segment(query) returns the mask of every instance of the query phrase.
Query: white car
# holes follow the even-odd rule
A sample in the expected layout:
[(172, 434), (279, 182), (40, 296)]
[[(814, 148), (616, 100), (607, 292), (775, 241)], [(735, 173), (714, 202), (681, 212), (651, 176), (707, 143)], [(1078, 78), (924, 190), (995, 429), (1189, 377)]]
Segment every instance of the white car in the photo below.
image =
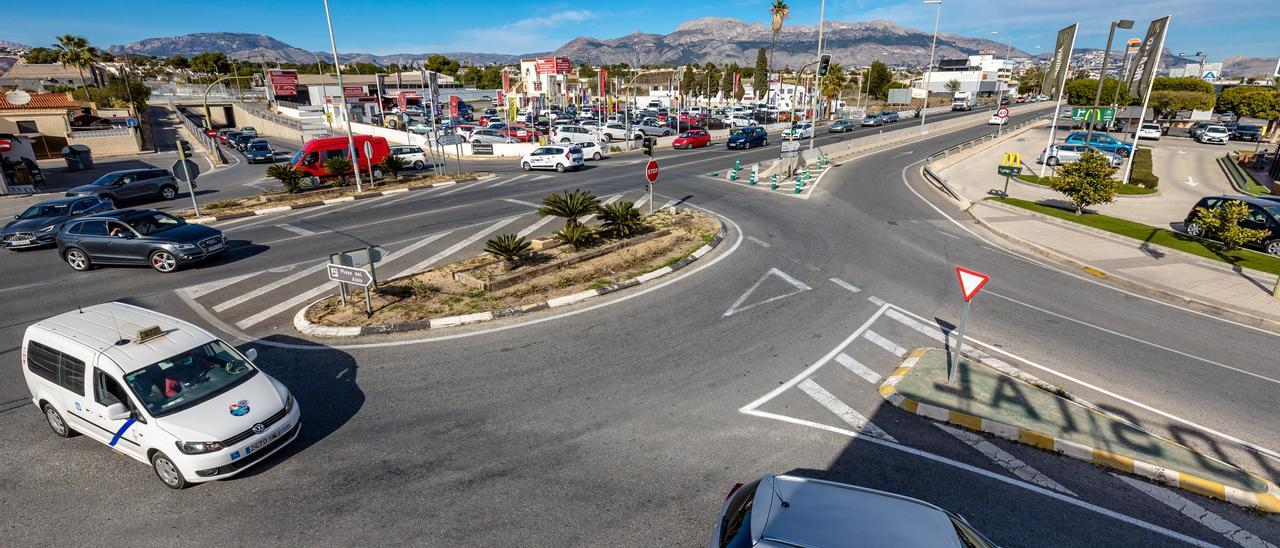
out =
[(595, 141), (586, 141), (584, 142), (575, 143), (576, 146), (581, 149), (584, 160), (589, 160), (598, 161), (604, 158), (604, 151), (602, 145)]
[(812, 123), (808, 122), (803, 122), (795, 125), (795, 127), (784, 131), (782, 136), (784, 140), (793, 140), (813, 137), (814, 128)]
[(1212, 125), (1203, 129), (1196, 138), (1196, 141), (1203, 143), (1209, 143), (1226, 145), (1230, 137), (1230, 130), (1223, 126), (1217, 125)]
[(661, 125), (656, 118), (647, 118), (631, 127), (631, 135), (634, 139), (636, 137), (659, 136), (667, 136), (673, 133), (672, 129)]
[(1162, 135), (1161, 127), (1157, 124), (1151, 123), (1143, 123), (1138, 130), (1136, 135), (1138, 139), (1159, 140)]
[(1002, 125), (1006, 123), (1008, 118), (1006, 117), (1001, 117), (997, 115), (993, 114), (988, 120), (987, 125)]
[(582, 149), (576, 146), (557, 145), (541, 147), (525, 155), (521, 160), (521, 167), (526, 171), (534, 169), (553, 169), (562, 173), (569, 170), (578, 171), (584, 164)]
[(755, 122), (751, 119), (745, 116), (738, 115), (734, 115), (725, 120), (731, 127), (736, 128), (749, 127), (755, 125)]
[(392, 146), (389, 153), (404, 160), (406, 165), (416, 170), (424, 169), (428, 163), (423, 150), (416, 146)]
[(585, 142), (589, 141), (594, 142), (597, 140), (596, 132), (589, 128), (571, 125), (553, 125), (551, 128), (551, 134), (550, 141), (556, 143), (564, 144)]
[(610, 122), (601, 127), (597, 130), (602, 140), (607, 143), (613, 140), (626, 140), (628, 135), (627, 127), (622, 123), (618, 123)]
[[(300, 430), (300, 409), (287, 387), (253, 365), (257, 351), (250, 349), (243, 354), (202, 328), (182, 320), (128, 304), (108, 302), (57, 315), (26, 327), (21, 349), (21, 369), (32, 399), (55, 435), (66, 438), (79, 433), (133, 459), (150, 464), (159, 480), (170, 488), (181, 489), (190, 484), (232, 477), (295, 440)], [(69, 444), (65, 451), (82, 452), (84, 444)], [(45, 455), (52, 461), (64, 460), (54, 453)]]

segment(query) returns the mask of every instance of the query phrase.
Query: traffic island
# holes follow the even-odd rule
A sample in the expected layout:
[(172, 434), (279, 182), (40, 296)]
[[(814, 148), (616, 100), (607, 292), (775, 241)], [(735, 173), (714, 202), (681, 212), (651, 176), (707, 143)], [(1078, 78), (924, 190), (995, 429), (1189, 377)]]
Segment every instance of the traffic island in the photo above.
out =
[(725, 225), (716, 217), (694, 209), (667, 209), (643, 218), (646, 226), (641, 232), (624, 238), (600, 238), (590, 245), (577, 247), (550, 240), (533, 240), (533, 252), (515, 265), (485, 254), (383, 282), (371, 298), (372, 314), (367, 313), (364, 298), (352, 298), (344, 305), (338, 295), (329, 296), (301, 309), (294, 318), (294, 327), (304, 334), (320, 336), (354, 336), (393, 333), (456, 326), (515, 316), (565, 306), (648, 282), (680, 269), (710, 252), (726, 235)]
[(1126, 422), (1080, 404), (1066, 397), (1004, 374), (978, 360), (963, 356), (958, 360), (955, 385), (947, 384), (948, 352), (941, 349), (915, 349), (879, 388), (885, 399), (904, 411), (1057, 453), (1263, 512), (1280, 513), (1280, 488), (1268, 481), (1234, 466), (1138, 428)]

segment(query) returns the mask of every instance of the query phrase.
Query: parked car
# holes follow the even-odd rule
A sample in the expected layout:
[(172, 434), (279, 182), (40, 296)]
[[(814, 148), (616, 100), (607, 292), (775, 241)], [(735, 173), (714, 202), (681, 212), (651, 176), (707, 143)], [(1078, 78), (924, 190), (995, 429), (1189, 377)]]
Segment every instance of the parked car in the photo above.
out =
[(578, 171), (584, 164), (582, 149), (576, 146), (556, 145), (537, 148), (524, 156), (521, 160), (521, 167), (526, 171), (534, 169), (554, 169), (558, 172), (562, 172), (569, 170)]
[(247, 161), (251, 164), (261, 162), (270, 163), (274, 161), (275, 153), (269, 142), (266, 139), (258, 138), (250, 141), (243, 153)]
[(813, 137), (813, 124), (809, 122), (802, 122), (793, 125), (792, 127), (782, 132), (782, 140), (795, 140)]
[(768, 146), (767, 132), (764, 128), (757, 126), (750, 126), (736, 131), (727, 139), (726, 144), (727, 148), (732, 149), (738, 148), (747, 149), (757, 146)]
[(995, 544), (975, 529), (962, 517), (920, 500), (877, 490), (829, 481), (785, 475), (770, 475), (744, 485), (738, 483), (731, 488), (717, 517), (709, 544), (710, 548), (736, 548), (798, 546), (813, 547), (854, 546), (879, 547), (944, 547), (994, 548)]
[(577, 143), (572, 146), (581, 149), (584, 160), (588, 160), (599, 161), (605, 157), (603, 148), (597, 141), (586, 141)]
[(1256, 142), (1260, 140), (1261, 136), (1262, 128), (1256, 125), (1241, 125), (1236, 127), (1235, 131), (1231, 135), (1231, 139), (1245, 141), (1251, 141)]
[(607, 143), (613, 140), (626, 140), (628, 135), (626, 125), (620, 122), (610, 122), (602, 126), (597, 131), (603, 141)]
[(900, 121), (900, 116), (898, 112), (891, 110), (879, 112), (879, 115), (885, 123), (891, 123)]
[(67, 197), (95, 196), (114, 205), (125, 201), (154, 199), (171, 200), (178, 195), (178, 182), (168, 170), (156, 168), (146, 168), (115, 171), (105, 174), (90, 184), (71, 188), (64, 193)]
[(486, 128), (481, 128), (472, 131), (467, 138), (468, 142), (473, 144), (484, 143), (514, 143), (519, 142), (515, 138), (508, 136), (505, 132), (500, 129)]
[(884, 120), (877, 114), (867, 114), (861, 121), (861, 126), (878, 127), (884, 125)]
[(1200, 133), (1206, 128), (1214, 124), (1211, 122), (1207, 122), (1204, 121), (1193, 124), (1189, 129), (1189, 134), (1193, 139), (1198, 138)]
[(671, 135), (675, 132), (669, 127), (663, 125), (654, 118), (647, 118), (636, 124), (631, 127), (630, 135), (632, 138), (654, 136), (666, 136)]
[(1224, 196), (1202, 197), (1189, 212), (1184, 221), (1184, 230), (1188, 235), (1213, 239), (1215, 235), (1203, 228), (1196, 220), (1199, 208), (1215, 209), (1231, 201), (1239, 201), (1245, 203), (1249, 210), (1248, 216), (1238, 224), (1242, 227), (1267, 231), (1268, 235), (1259, 241), (1246, 244), (1247, 247), (1255, 248), (1274, 256), (1280, 256), (1280, 201), (1271, 197), (1249, 196)]
[(6, 249), (15, 249), (30, 248), (54, 244), (56, 236), (66, 221), (77, 217), (104, 212), (114, 208), (110, 203), (93, 196), (86, 197), (63, 197), (46, 200), (36, 203), (17, 215), (0, 230), (0, 239)]
[(420, 147), (407, 145), (390, 146), (390, 155), (398, 157), (402, 159), (408, 167), (417, 170), (423, 169), (427, 166), (428, 162), (424, 152)]
[(1226, 145), (1230, 138), (1231, 131), (1225, 127), (1220, 125), (1212, 125), (1203, 129), (1196, 138), (1197, 142), (1208, 144), (1219, 144)]
[(508, 126), (502, 130), (505, 135), (514, 139), (518, 142), (526, 142), (537, 141), (543, 134), (533, 129), (521, 125), (519, 126)]
[(1162, 135), (1162, 129), (1158, 124), (1152, 123), (1144, 123), (1140, 125), (1136, 135), (1138, 139), (1159, 140)]
[(572, 125), (561, 125), (563, 126), (553, 127), (551, 135), (551, 141), (562, 144), (577, 143), (587, 141), (597, 141), (597, 135), (593, 129)]
[[(1127, 157), (1133, 145), (1129, 143), (1108, 135), (1094, 132), (1088, 143), (1093, 148), (1120, 155), (1122, 157)], [(1069, 135), (1065, 141), (1068, 144), (1084, 144), (1087, 132), (1074, 132)]]
[(86, 271), (97, 265), (148, 265), (161, 273), (170, 273), (185, 265), (204, 260), (224, 252), (227, 248), (226, 239), (218, 229), (198, 224), (188, 224), (182, 219), (160, 211), (126, 209), (115, 210), (76, 219), (66, 223), (55, 239), (59, 254), (76, 271)]
[(858, 123), (856, 120), (845, 118), (837, 119), (829, 126), (828, 131), (831, 133), (841, 132), (840, 133), (851, 131), (857, 127)]
[(1219, 114), (1219, 123), (1222, 124), (1233, 122), (1237, 122), (1238, 118), (1236, 114), (1232, 111), (1227, 111)]
[(1119, 155), (1094, 148), (1088, 147), (1082, 144), (1060, 144), (1049, 147), (1049, 155), (1047, 161), (1045, 158), (1045, 152), (1043, 150), (1037, 159), (1037, 163), (1046, 163), (1050, 166), (1055, 166), (1067, 163), (1072, 163), (1079, 160), (1085, 151), (1089, 150), (1093, 150), (1102, 154), (1107, 157), (1110, 164), (1114, 167), (1120, 167), (1123, 163), (1123, 159)]
[(726, 119), (727, 124), (731, 127), (736, 128), (742, 128), (754, 126), (757, 123), (751, 118), (741, 114), (737, 114), (731, 116)]
[[(227, 478), (240, 473), (294, 441), (300, 429), (300, 408), (287, 388), (251, 363), (258, 356), (252, 348), (242, 353), (202, 328), (179, 319), (128, 304), (113, 302), (81, 307), (29, 325), (22, 336), (22, 374), (31, 398), (55, 435), (66, 439), (78, 433), (130, 458), (148, 464), (166, 487), (180, 490), (189, 484)], [(48, 450), (54, 459), (59, 449)]]
[(711, 142), (711, 137), (709, 132), (704, 129), (697, 129), (684, 132), (673, 141), (672, 145), (674, 149), (689, 149), (708, 146)]

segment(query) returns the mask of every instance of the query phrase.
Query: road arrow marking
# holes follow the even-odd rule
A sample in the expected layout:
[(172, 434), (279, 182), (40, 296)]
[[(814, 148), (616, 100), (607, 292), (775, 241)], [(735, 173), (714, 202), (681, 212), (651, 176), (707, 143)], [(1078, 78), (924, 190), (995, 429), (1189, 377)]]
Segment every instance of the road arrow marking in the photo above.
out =
[(891, 157), (893, 158), (897, 158), (909, 155), (911, 155), (915, 152), (913, 150), (909, 150), (898, 154)]
[(770, 244), (767, 242), (759, 239), (752, 236), (747, 236), (746, 239), (764, 248), (769, 248)]
[(1188, 176), (1187, 179), (1186, 184), (1193, 187), (1197, 186), (1198, 184), (1199, 183), (1195, 182), (1192, 176)]
[[(810, 287), (783, 272), (776, 268), (771, 268), (766, 274), (751, 286), (745, 293), (740, 296), (722, 316), (727, 317), (735, 313), (739, 312), (764, 304), (785, 298), (810, 289)], [(743, 305), (756, 289), (772, 276), (776, 276), (789, 284), (795, 288), (795, 290), (744, 306)]]

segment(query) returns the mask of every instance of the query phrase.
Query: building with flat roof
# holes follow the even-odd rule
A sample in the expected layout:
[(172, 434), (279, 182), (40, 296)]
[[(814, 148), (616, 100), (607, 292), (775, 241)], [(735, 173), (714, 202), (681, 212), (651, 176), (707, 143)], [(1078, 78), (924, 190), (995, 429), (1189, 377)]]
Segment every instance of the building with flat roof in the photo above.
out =
[[(0, 88), (14, 88), (36, 92), (45, 92), (52, 88), (64, 86), (81, 87), (81, 71), (74, 67), (69, 67), (58, 63), (50, 64), (38, 64), (16, 63), (0, 77)], [(84, 82), (92, 86), (95, 71), (100, 78), (104, 76), (102, 67), (86, 67), (83, 71)]]
[[(953, 80), (959, 82), (960, 87), (957, 91), (964, 91), (980, 96), (990, 96), (1002, 94), (1014, 87), (1011, 83), (1013, 72), (1013, 63), (1006, 59), (996, 59), (990, 54), (970, 55), (965, 59), (941, 59), (934, 68), (927, 73), (928, 93), (952, 93), (946, 86)], [(911, 83), (913, 88), (923, 90), (926, 77), (922, 76)]]

